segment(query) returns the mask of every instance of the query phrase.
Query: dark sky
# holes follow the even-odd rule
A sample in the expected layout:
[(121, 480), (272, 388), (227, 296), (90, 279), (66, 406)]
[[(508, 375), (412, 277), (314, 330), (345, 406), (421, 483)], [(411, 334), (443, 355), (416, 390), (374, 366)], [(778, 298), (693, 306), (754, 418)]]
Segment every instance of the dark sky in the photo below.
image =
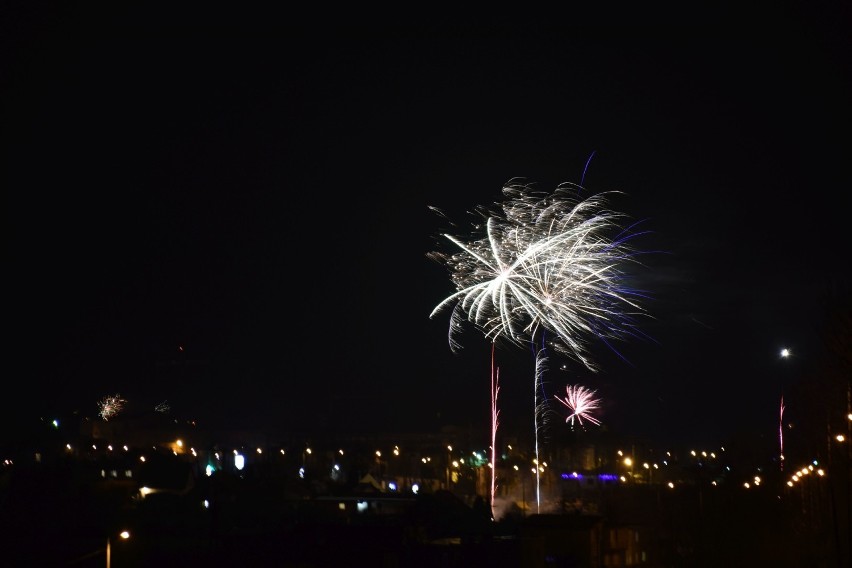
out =
[[(559, 395), (570, 382), (598, 389), (605, 404), (599, 417), (609, 428), (630, 434), (716, 441), (745, 430), (774, 431), (779, 392), (817, 357), (824, 297), (849, 280), (852, 86), (848, 36), (837, 22), (807, 20), (760, 36), (709, 30), (586, 29), (432, 28), (333, 26), (327, 28), (82, 26), (83, 15), (29, 12), (5, 34), (2, 84), (6, 362), (2, 414), (9, 420), (77, 411), (94, 417), (100, 397), (119, 392), (137, 412), (167, 400), (172, 413), (208, 423), (279, 428), (429, 431), (446, 424), (487, 428), (490, 408), (490, 346), (473, 327), (462, 334), (463, 352), (454, 356), (447, 344), (449, 311), (430, 320), (431, 309), (454, 290), (447, 270), (425, 256), (431, 250), (452, 250), (436, 237), (448, 224), (428, 209), (437, 206), (466, 234), (472, 208), (499, 200), (502, 184), (518, 176), (549, 192), (562, 182), (584, 182), (586, 192), (622, 191), (614, 205), (652, 231), (640, 245), (649, 252), (635, 278), (650, 293), (643, 328), (654, 340), (620, 345), (628, 364), (596, 345), (599, 374), (574, 366), (549, 373), (545, 385)], [(529, 348), (500, 348), (502, 428), (527, 436), (532, 427), (533, 360)], [(786, 345), (795, 355), (781, 365), (777, 352)]]

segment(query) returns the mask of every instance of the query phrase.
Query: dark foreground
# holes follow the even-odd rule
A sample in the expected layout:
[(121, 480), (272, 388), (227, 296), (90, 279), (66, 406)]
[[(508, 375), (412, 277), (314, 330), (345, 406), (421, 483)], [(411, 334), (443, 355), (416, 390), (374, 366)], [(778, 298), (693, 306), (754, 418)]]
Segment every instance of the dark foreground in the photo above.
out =
[[(835, 515), (803, 500), (780, 499), (771, 492), (688, 488), (672, 492), (660, 487), (619, 487), (597, 494), (598, 513), (592, 514), (570, 507), (544, 516), (512, 511), (495, 523), (488, 513), (448, 491), (406, 496), (375, 493), (337, 495), (293, 495), (262, 483), (195, 487), (187, 493), (159, 493), (138, 499), (135, 484), (109, 483), (90, 485), (32, 473), (15, 477), (5, 489), (0, 507), (0, 566), (7, 567), (205, 567), (409, 567), (413, 568), (487, 566), (492, 568), (609, 566), (684, 567), (726, 566), (790, 568), (842, 566), (846, 529), (833, 521)], [(123, 530), (130, 531), (127, 540), (120, 537)]]

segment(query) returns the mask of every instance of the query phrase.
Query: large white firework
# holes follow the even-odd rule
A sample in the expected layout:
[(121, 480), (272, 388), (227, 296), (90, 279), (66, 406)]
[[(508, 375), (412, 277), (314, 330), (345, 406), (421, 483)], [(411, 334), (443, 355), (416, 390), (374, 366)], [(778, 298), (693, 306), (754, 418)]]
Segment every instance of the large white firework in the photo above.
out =
[(637, 335), (634, 316), (645, 313), (638, 301), (642, 294), (626, 285), (625, 264), (636, 261), (638, 253), (630, 243), (638, 234), (623, 215), (607, 208), (607, 192), (581, 200), (576, 197), (582, 188), (573, 184), (561, 184), (551, 194), (539, 192), (524, 184), (511, 181), (502, 188), (506, 199), (494, 210), (479, 208), (474, 212), (483, 219), (474, 226), (475, 231), (485, 231), (467, 242), (456, 236), (443, 235), (460, 250), (452, 254), (433, 252), (429, 256), (449, 267), (456, 291), (438, 304), (431, 313), (431, 318), (450, 305), (454, 306), (449, 335), (451, 348), (459, 346), (452, 336), (459, 328), (459, 320), (466, 319), (476, 325), (493, 342), (502, 336), (516, 343), (535, 342), (537, 335), (548, 329), (551, 333), (551, 344), (560, 352), (579, 361), (590, 370), (598, 370), (588, 351), (589, 338), (599, 338), (612, 348), (611, 340)]

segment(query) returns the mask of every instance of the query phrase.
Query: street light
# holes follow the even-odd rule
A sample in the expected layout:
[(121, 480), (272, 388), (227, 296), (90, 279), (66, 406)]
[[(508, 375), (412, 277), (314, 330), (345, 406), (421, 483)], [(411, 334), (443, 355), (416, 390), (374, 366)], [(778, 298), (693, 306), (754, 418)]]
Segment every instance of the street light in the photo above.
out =
[[(106, 568), (111, 568), (111, 540), (109, 536), (107, 538), (105, 555), (106, 557)], [(118, 535), (121, 540), (126, 540), (130, 538), (130, 531), (124, 530)]]
[[(784, 395), (783, 380), (781, 382), (781, 392), (779, 414), (779, 463), (780, 471), (783, 471), (784, 459), (785, 459), (783, 451), (783, 415), (785, 407), (783, 393)], [(780, 358), (785, 359), (789, 358), (792, 354), (788, 348), (782, 348), (780, 352)]]
[(451, 445), (447, 445), (447, 454), (446, 477), (446, 486), (449, 491), (450, 488), (450, 466), (452, 459), (451, 455), (453, 448)]

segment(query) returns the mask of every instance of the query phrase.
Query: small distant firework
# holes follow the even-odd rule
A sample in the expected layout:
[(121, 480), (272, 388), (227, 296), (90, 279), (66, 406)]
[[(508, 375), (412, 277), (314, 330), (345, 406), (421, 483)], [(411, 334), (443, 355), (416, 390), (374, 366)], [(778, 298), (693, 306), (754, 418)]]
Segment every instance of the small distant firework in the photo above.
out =
[(602, 424), (590, 413), (600, 408), (600, 399), (595, 397), (596, 391), (588, 389), (582, 386), (576, 386), (568, 385), (566, 388), (566, 396), (563, 398), (556, 396), (557, 400), (573, 412), (566, 418), (566, 422), (570, 422), (573, 427), (575, 418), (580, 425), (583, 425), (583, 419), (596, 425)]
[(119, 394), (107, 396), (98, 402), (99, 409), (99, 415), (106, 421), (113, 417), (123, 409), (126, 402)]
[(170, 406), (167, 403), (167, 401), (163, 401), (155, 406), (154, 410), (157, 412), (164, 413), (168, 412), (170, 410)]

